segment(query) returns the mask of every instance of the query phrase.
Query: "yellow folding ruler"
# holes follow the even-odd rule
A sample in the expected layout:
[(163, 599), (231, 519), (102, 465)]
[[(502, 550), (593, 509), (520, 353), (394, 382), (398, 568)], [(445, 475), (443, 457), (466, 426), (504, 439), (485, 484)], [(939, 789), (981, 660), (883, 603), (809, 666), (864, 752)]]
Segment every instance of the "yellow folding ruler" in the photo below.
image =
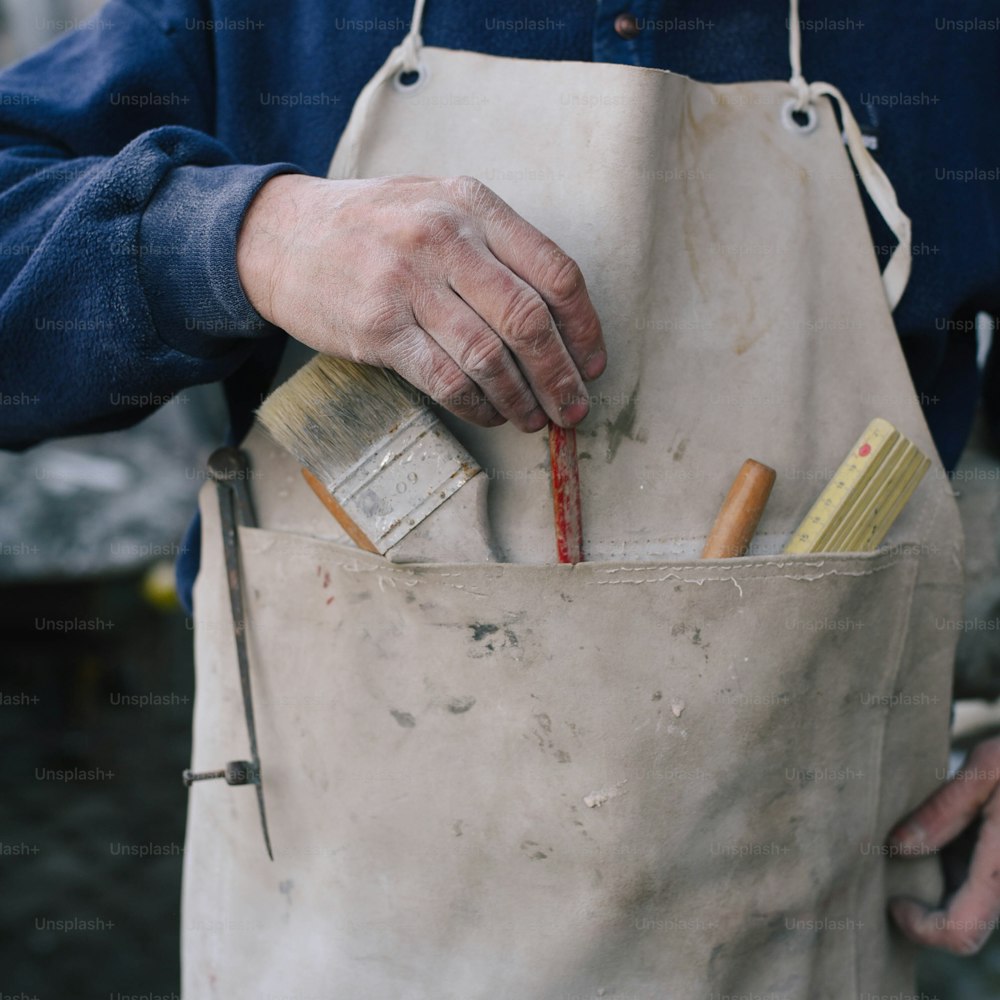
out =
[(870, 551), (878, 546), (930, 466), (930, 460), (910, 441), (886, 420), (877, 417), (867, 427), (818, 499), (785, 546), (785, 553), (844, 552)]

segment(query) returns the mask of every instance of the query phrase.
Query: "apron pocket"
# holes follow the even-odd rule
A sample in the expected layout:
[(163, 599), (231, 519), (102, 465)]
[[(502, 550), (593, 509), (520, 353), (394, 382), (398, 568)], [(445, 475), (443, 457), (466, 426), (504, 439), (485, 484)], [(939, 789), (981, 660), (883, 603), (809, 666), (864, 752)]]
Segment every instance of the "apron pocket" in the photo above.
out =
[[(263, 957), (295, 946), (296, 965), (321, 969), (324, 989), (374, 997), (557, 997), (613, 995), (660, 997), (668, 974), (673, 996), (752, 991), (839, 998), (856, 988), (857, 937), (885, 933), (882, 894), (865, 889), (879, 882), (885, 859), (869, 848), (885, 837), (876, 827), (885, 721), (897, 678), (920, 547), (853, 555), (760, 557), (717, 562), (443, 565), (397, 565), (333, 542), (285, 532), (242, 528), (255, 708), (275, 864), (264, 858), (252, 796), (216, 789), (192, 797), (187, 881), (220, 882), (218, 892), (198, 891), (233, 922), (254, 914), (249, 942), (244, 927), (239, 962), (254, 966), (254, 937)], [(218, 766), (246, 743), (233, 647), (217, 639), (229, 626), (224, 579), (199, 579), (196, 767)], [(187, 919), (185, 949), (227, 953), (225, 928), (206, 936)], [(268, 980), (263, 960), (248, 981)]]

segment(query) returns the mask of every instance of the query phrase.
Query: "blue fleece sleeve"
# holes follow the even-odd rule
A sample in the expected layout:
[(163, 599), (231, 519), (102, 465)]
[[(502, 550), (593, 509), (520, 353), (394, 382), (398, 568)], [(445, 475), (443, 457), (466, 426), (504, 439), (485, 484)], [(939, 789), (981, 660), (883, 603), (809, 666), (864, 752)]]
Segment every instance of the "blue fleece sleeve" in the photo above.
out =
[(194, 0), (113, 0), (89, 23), (0, 75), (0, 447), (23, 448), (51, 436), (108, 430), (135, 422), (184, 387), (223, 378), (239, 367), (258, 338), (278, 333), (253, 310), (240, 285), (235, 264), (236, 238), (247, 206), (261, 185), (273, 175), (299, 169), (287, 163), (244, 164), (213, 137), (212, 48), (207, 34), (183, 30), (186, 19), (204, 16)]

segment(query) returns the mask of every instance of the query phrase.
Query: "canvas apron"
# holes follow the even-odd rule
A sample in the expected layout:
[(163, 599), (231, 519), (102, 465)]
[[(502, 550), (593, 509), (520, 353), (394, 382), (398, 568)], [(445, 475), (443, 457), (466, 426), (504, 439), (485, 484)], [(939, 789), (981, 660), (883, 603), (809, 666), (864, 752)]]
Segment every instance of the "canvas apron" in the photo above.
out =
[[(262, 774), (275, 857), (266, 859), (252, 790), (203, 781), (191, 790), (183, 901), (184, 999), (550, 1000), (753, 997), (831, 999), (912, 989), (912, 952), (886, 919), (887, 896), (903, 891), (933, 900), (940, 888), (935, 862), (888, 858), (881, 846), (891, 825), (939, 782), (946, 752), (954, 633), (942, 624), (960, 611), (960, 540), (956, 508), (912, 388), (889, 313), (907, 280), (908, 224), (842, 104), (851, 159), (902, 244), (881, 280), (830, 87), (801, 80), (793, 6), (793, 81), (711, 86), (663, 71), (620, 65), (510, 59), (422, 46), (419, 2), (412, 32), (361, 94), (332, 163), (331, 177), (473, 174), (580, 262), (607, 338), (610, 362), (579, 435), (587, 563), (556, 566), (545, 436), (450, 423), (491, 477), (490, 516), (502, 563), (398, 566), (354, 548), (302, 483), (295, 464), (254, 431), (247, 442), (260, 527), (240, 532)], [(891, 419), (935, 461), (882, 550), (862, 555), (781, 556), (780, 548), (870, 417)], [(215, 492), (202, 493), (203, 551), (196, 591), (197, 696), (192, 766), (209, 770), (247, 751)], [(779, 473), (752, 557), (701, 563), (699, 548), (740, 462), (752, 455)]]

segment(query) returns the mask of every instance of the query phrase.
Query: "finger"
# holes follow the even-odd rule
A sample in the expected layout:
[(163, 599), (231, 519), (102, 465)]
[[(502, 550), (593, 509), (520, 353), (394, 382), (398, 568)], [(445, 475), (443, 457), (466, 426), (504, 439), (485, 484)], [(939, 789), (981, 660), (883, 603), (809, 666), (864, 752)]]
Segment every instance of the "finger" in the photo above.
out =
[(519, 429), (530, 432), (538, 431), (547, 424), (548, 419), (506, 345), (491, 326), (450, 288), (443, 286), (439, 291), (429, 293), (414, 303), (414, 315), (421, 326), (479, 388), (498, 413), (514, 423)]
[(397, 335), (387, 349), (388, 365), (419, 390), (456, 415), (472, 423), (487, 427), (502, 425), (506, 421), (485, 397), (479, 387), (462, 371), (451, 357), (419, 326), (415, 324)]
[(484, 185), (470, 178), (458, 178), (459, 196), (473, 213), (484, 220), (483, 234), (487, 246), (497, 258), (538, 292), (548, 307), (571, 357), (584, 378), (596, 378), (606, 367), (606, 348), (599, 318), (590, 299), (583, 274), (575, 262), (560, 248), (519, 215), (497, 195)]
[(889, 841), (912, 852), (936, 850), (952, 840), (973, 821), (1000, 782), (1000, 741), (993, 739), (985, 742), (976, 747), (959, 770), (951, 778), (890, 832)]
[(946, 909), (931, 909), (913, 899), (895, 899), (889, 904), (894, 917), (906, 936), (919, 943), (964, 955), (972, 954), (979, 950), (995, 926), (1000, 915), (1000, 808), (996, 797), (991, 797), (984, 813), (984, 819), (972, 857), (968, 878), (954, 896)]
[(484, 244), (466, 241), (462, 251), (452, 262), (450, 282), (454, 290), (492, 329), (507, 347), (522, 372), (535, 398), (550, 418), (564, 426), (572, 426), (584, 418), (590, 406), (583, 380), (560, 335), (548, 307), (536, 290), (497, 260)]

